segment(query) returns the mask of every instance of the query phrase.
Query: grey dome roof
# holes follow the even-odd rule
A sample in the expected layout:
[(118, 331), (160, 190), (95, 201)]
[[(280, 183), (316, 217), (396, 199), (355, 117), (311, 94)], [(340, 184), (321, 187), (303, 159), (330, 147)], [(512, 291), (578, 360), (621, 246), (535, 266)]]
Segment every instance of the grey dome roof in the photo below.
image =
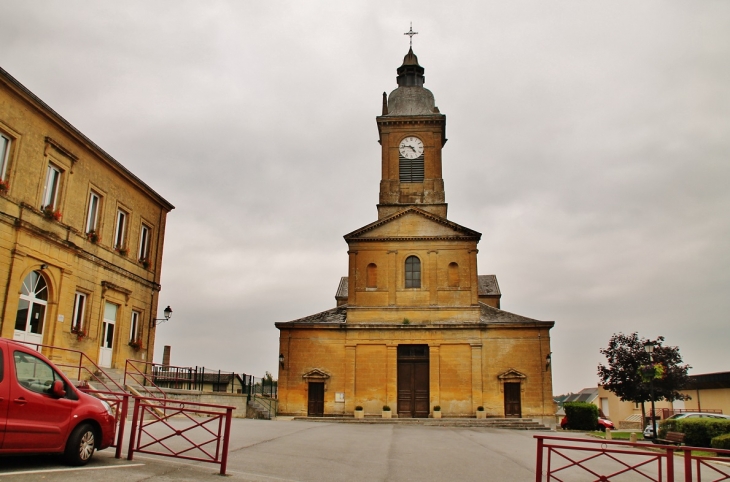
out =
[(431, 115), (440, 113), (435, 109), (435, 101), (434, 96), (431, 91), (423, 87), (412, 86), (406, 87), (399, 87), (390, 93), (388, 100), (388, 116), (427, 115)]
[(440, 114), (435, 105), (435, 99), (431, 91), (423, 87), (425, 80), (424, 73), (425, 69), (419, 65), (417, 57), (410, 48), (401, 65), (397, 70), (398, 74), (397, 78), (398, 88), (391, 92), (387, 102), (384, 106), (383, 115), (394, 116), (429, 115)]

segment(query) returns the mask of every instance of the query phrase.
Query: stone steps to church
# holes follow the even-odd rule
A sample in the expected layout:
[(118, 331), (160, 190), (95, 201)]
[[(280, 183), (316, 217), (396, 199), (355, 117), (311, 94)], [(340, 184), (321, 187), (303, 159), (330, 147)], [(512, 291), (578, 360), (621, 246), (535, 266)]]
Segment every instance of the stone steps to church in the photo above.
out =
[(456, 427), (473, 427), (496, 428), (518, 430), (551, 431), (550, 428), (532, 419), (487, 419), (465, 418), (443, 418), (439, 419), (427, 418), (396, 418), (386, 419), (374, 417), (368, 417), (361, 419), (356, 419), (353, 417), (293, 417), (293, 420), (315, 422), (345, 423), (411, 425), (437, 426)]

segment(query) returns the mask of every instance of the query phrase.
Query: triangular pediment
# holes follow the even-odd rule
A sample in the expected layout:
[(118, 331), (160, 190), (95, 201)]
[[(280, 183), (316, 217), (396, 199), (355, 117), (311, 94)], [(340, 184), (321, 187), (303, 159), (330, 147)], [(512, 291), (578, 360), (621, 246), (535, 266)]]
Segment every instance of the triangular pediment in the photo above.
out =
[(506, 371), (499, 375), (498, 374), (498, 379), (503, 380), (517, 380), (526, 379), (527, 377), (526, 375), (512, 368), (511, 368)]
[(344, 236), (346, 241), (355, 240), (413, 239), (473, 239), (478, 241), (482, 234), (441, 217), (414, 207), (410, 207), (399, 212), (363, 227)]
[(320, 380), (329, 379), (330, 375), (327, 373), (319, 369), (314, 369), (301, 376), (305, 379), (313, 379)]

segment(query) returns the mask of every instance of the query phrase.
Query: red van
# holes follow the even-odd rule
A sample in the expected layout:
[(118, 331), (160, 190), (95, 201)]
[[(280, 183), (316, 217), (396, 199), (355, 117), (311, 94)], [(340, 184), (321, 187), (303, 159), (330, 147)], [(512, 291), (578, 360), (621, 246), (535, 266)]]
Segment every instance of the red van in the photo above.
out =
[(113, 442), (115, 421), (110, 405), (103, 401), (80, 391), (45, 357), (27, 345), (0, 338), (0, 454), (43, 453), (61, 453), (71, 465), (85, 465), (91, 458), (95, 449), (101, 450), (110, 446)]

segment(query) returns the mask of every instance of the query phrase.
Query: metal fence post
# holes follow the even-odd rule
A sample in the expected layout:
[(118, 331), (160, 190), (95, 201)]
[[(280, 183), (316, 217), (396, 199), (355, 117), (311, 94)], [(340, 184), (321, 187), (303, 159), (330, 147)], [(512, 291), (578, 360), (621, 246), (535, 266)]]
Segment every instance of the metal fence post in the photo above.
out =
[(536, 482), (542, 482), (542, 478), (543, 472), (542, 473), (543, 463), (543, 445), (544, 443), (543, 439), (538, 437), (537, 440), (537, 446), (536, 469)]
[(122, 396), (121, 407), (118, 407), (118, 411), (121, 408), (119, 415), (120, 419), (119, 420), (118, 432), (117, 436), (115, 458), (119, 459), (121, 458), (122, 446), (123, 442), (125, 425), (128, 411), (128, 407), (129, 395), (124, 394), (120, 396)]
[(674, 448), (667, 446), (665, 454), (667, 462), (667, 482), (674, 482)]
[(133, 460), (134, 446), (136, 438), (137, 427), (138, 423), (140, 403), (141, 401), (139, 398), (135, 397), (135, 401), (133, 413), (132, 427), (131, 429), (130, 440), (128, 448), (128, 455), (127, 460)]
[(220, 475), (226, 475), (227, 461), (229, 448), (230, 434), (232, 414), (232, 408), (226, 408), (226, 415), (224, 435), (223, 444), (223, 449), (221, 461)]
[[(685, 482), (692, 482), (693, 478), (692, 467), (692, 450), (684, 450), (684, 466)], [(699, 467), (698, 465), (698, 481), (699, 479)]]

